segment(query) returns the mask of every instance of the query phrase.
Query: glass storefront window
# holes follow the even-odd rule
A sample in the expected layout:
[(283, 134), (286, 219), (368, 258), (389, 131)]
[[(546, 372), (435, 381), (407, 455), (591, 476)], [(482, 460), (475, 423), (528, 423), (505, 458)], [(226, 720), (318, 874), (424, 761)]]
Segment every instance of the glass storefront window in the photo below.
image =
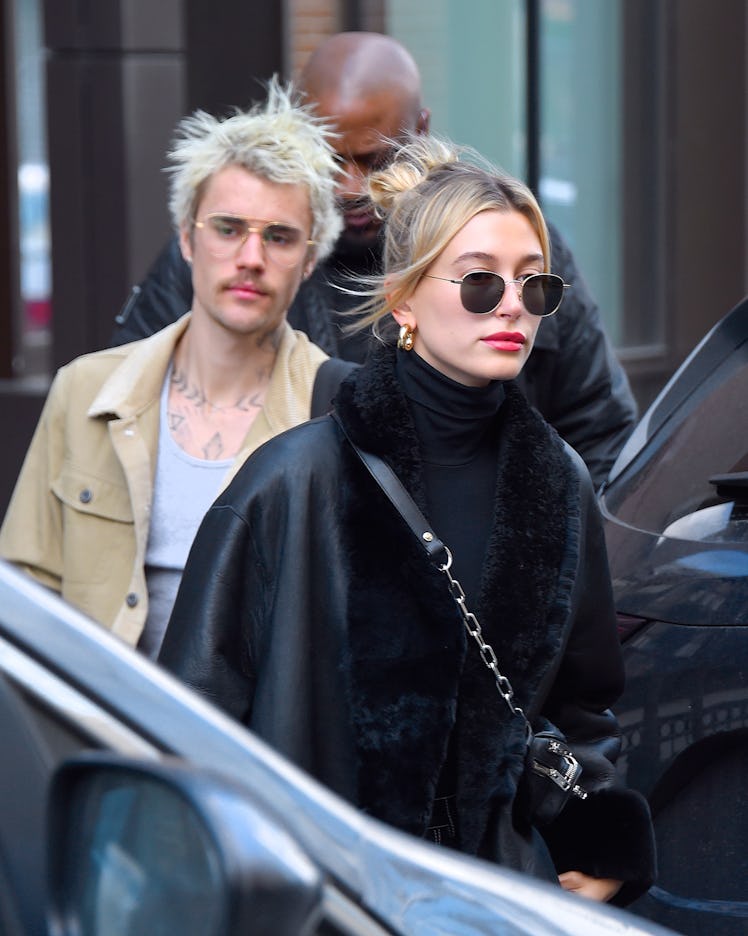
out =
[(513, 175), (524, 177), (526, 166), (526, 105), (525, 0), (473, 0), (459, 5), (447, 0), (389, 0), (386, 6), (386, 28), (388, 33), (403, 43), (414, 56), (422, 74), (424, 102), (432, 111), (432, 131), (472, 147)]
[(15, 375), (21, 377), (43, 376), (47, 374), (50, 339), (52, 286), (51, 281), (49, 206), (49, 173), (46, 149), (44, 75), (44, 47), (42, 29), (41, 0), (15, 0), (16, 98), (18, 157), (18, 180), (21, 318), (14, 328), (17, 342), (13, 363)]
[(620, 0), (542, 0), (540, 7), (540, 154), (539, 195), (546, 217), (557, 225), (573, 252), (578, 265), (599, 304), (603, 319), (613, 344), (620, 344), (622, 229), (621, 198), (621, 129)]

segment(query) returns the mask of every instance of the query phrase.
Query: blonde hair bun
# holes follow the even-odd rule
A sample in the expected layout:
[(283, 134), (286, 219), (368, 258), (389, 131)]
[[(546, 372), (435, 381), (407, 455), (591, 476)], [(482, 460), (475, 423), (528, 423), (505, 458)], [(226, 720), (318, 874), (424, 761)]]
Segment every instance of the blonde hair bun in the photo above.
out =
[(394, 158), (388, 166), (371, 174), (368, 183), (369, 198), (380, 215), (384, 216), (390, 213), (399, 196), (414, 189), (427, 178), (432, 169), (459, 161), (460, 153), (457, 147), (434, 136), (413, 135), (403, 144), (392, 144), (398, 147)]

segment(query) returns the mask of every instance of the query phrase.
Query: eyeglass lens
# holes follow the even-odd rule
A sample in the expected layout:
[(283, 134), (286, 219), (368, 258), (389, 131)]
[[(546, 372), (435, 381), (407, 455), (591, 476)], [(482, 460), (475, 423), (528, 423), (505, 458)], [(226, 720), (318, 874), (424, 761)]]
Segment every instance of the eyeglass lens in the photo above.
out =
[(226, 259), (235, 255), (253, 231), (259, 233), (268, 256), (280, 265), (293, 266), (301, 260), (307, 247), (307, 241), (302, 231), (292, 226), (277, 222), (271, 222), (255, 225), (242, 218), (220, 215), (209, 215), (205, 221), (198, 223), (198, 227), (203, 231), (207, 248), (217, 259)]
[[(503, 278), (498, 274), (486, 271), (475, 271), (466, 275), (461, 281), (460, 296), (464, 308), (471, 313), (481, 314), (493, 311), (499, 304), (506, 290), (506, 284)], [(563, 297), (563, 280), (555, 274), (533, 274), (525, 279), (521, 285), (522, 302), (530, 313), (540, 316), (550, 315), (557, 310)]]

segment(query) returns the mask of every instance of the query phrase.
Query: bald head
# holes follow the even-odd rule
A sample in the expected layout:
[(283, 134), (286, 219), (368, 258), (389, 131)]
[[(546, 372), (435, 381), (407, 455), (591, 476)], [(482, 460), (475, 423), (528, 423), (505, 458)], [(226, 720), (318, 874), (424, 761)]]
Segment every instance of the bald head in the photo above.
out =
[(421, 106), (421, 83), (418, 68), (410, 53), (397, 41), (386, 35), (363, 32), (348, 32), (334, 35), (321, 43), (311, 55), (301, 75), (300, 85), (312, 99), (334, 95), (343, 105), (380, 93), (384, 89), (399, 99), (401, 108), (410, 114), (414, 129)]
[(411, 133), (427, 132), (430, 113), (422, 107), (420, 74), (414, 59), (400, 43), (386, 35), (362, 32), (338, 33), (323, 41), (312, 54), (300, 76), (299, 85), (321, 116), (329, 120), (338, 133), (337, 141), (332, 141), (338, 153), (344, 173), (339, 189), (346, 226), (339, 245), (348, 251), (369, 248), (375, 241), (379, 223), (361, 200), (368, 174), (386, 161), (392, 148), (390, 142)]

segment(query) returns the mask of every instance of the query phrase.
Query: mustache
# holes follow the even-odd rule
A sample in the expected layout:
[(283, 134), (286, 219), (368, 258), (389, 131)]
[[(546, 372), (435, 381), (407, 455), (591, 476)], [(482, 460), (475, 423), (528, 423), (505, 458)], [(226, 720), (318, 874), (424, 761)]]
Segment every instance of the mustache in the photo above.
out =
[(367, 195), (348, 196), (340, 195), (336, 199), (338, 208), (344, 212), (368, 212), (375, 215), (374, 205)]
[(267, 293), (268, 291), (262, 281), (250, 275), (242, 275), (223, 282), (223, 288), (228, 289), (236, 287), (240, 287), (248, 285), (260, 292)]

